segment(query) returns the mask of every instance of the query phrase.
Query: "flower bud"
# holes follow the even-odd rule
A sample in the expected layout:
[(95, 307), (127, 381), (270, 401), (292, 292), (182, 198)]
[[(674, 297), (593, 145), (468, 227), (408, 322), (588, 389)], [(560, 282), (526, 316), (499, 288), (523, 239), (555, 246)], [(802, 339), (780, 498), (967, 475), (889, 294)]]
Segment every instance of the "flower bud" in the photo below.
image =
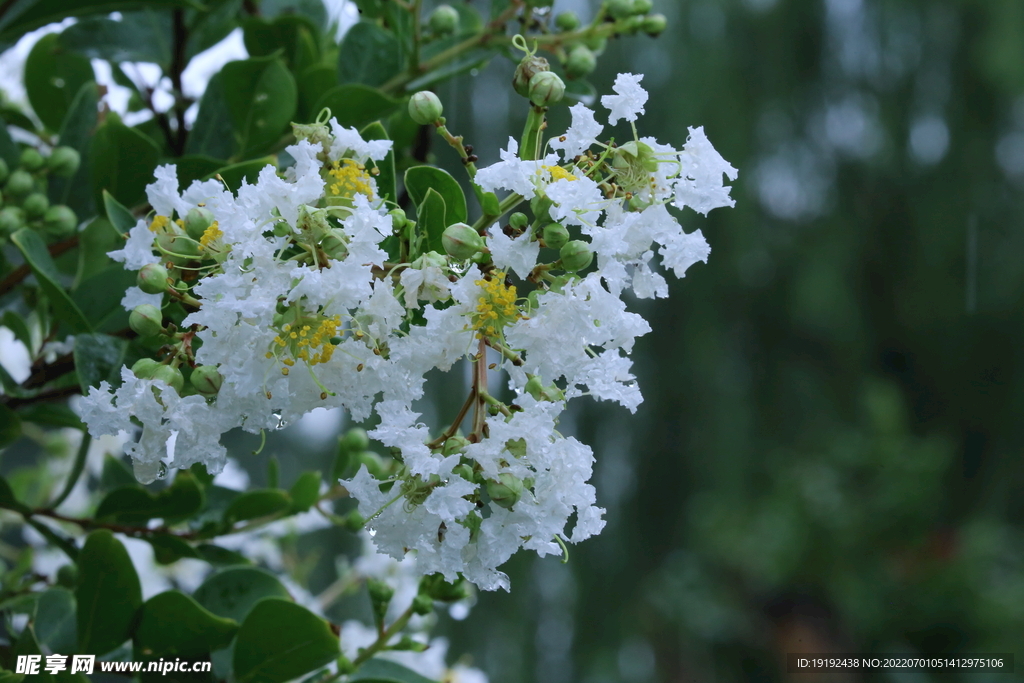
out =
[(652, 0), (633, 0), (633, 13), (636, 15), (647, 15), (653, 8), (653, 4)]
[(566, 75), (572, 78), (579, 78), (587, 76), (595, 70), (597, 61), (595, 55), (589, 48), (584, 45), (579, 45), (572, 49), (565, 64)]
[(162, 318), (162, 313), (156, 306), (149, 304), (143, 304), (134, 308), (129, 317), (129, 325), (135, 332), (144, 337), (149, 337), (157, 335), (163, 331)]
[(46, 162), (41, 153), (33, 147), (27, 147), (21, 153), (19, 163), (20, 167), (30, 172), (35, 172), (43, 168)]
[(607, 12), (615, 19), (625, 19), (633, 14), (633, 0), (606, 0), (605, 5)]
[(486, 485), (487, 492), (493, 502), (499, 506), (510, 510), (521, 498), (523, 489), (523, 481), (509, 473), (501, 473), (497, 480), (487, 480)]
[(412, 608), (413, 613), (423, 616), (430, 614), (433, 610), (433, 600), (429, 595), (419, 594), (413, 599)]
[(466, 260), (482, 250), (485, 245), (484, 239), (476, 230), (464, 223), (455, 223), (444, 230), (442, 237), (442, 245), (446, 252), (457, 260)]
[(361, 530), (365, 524), (365, 520), (356, 508), (344, 516), (342, 526), (349, 531), (355, 533)]
[(517, 67), (513, 79), (513, 86), (516, 92), (524, 97), (530, 98), (530, 83), (532, 79), (536, 74), (550, 71), (550, 67), (548, 61), (542, 57), (534, 56), (528, 56), (523, 58)]
[(140, 379), (152, 379), (156, 370), (163, 365), (154, 359), (146, 358), (142, 358), (135, 363), (130, 369), (136, 377)]
[(371, 603), (375, 616), (378, 620), (382, 620), (386, 614), (388, 605), (394, 596), (394, 589), (381, 579), (369, 578), (366, 583)]
[(404, 210), (400, 208), (396, 208), (389, 211), (389, 215), (392, 219), (393, 229), (396, 233), (405, 227), (409, 220)]
[(433, 124), (439, 120), (443, 113), (443, 106), (437, 95), (432, 92), (423, 90), (416, 93), (410, 98), (408, 110), (413, 121), (420, 125), (428, 125)]
[(596, 54), (599, 54), (603, 52), (607, 45), (607, 38), (596, 34), (584, 39), (584, 44)]
[(200, 365), (195, 368), (190, 377), (190, 382), (199, 394), (208, 398), (214, 397), (218, 394), (223, 382), (223, 377), (214, 365)]
[(142, 291), (148, 294), (162, 294), (167, 288), (168, 273), (165, 267), (157, 262), (143, 266), (140, 270), (137, 277), (137, 284)]
[(61, 566), (58, 570), (56, 576), (56, 582), (60, 585), (66, 588), (73, 589), (77, 586), (78, 578), (78, 572), (77, 567), (74, 563)]
[(7, 163), (4, 159), (0, 158), (0, 184), (3, 184), (8, 178), (10, 174), (9, 167)]
[(356, 427), (347, 431), (340, 441), (340, 446), (354, 452), (359, 452), (364, 451), (369, 447), (370, 443), (369, 438), (366, 432), (363, 428)]
[(337, 260), (343, 260), (348, 253), (347, 244), (340, 234), (332, 230), (321, 240), (320, 248), (329, 258)]
[(570, 235), (567, 229), (562, 225), (558, 223), (551, 223), (544, 227), (542, 233), (542, 238), (547, 247), (559, 250), (568, 243)]
[(568, 11), (557, 14), (555, 21), (556, 27), (561, 31), (571, 31), (576, 29), (580, 24), (579, 18), (574, 12)]
[(152, 380), (160, 380), (164, 382), (174, 389), (179, 395), (182, 391), (184, 386), (184, 377), (179, 369), (166, 365), (160, 365), (153, 371)]
[(24, 211), (18, 207), (6, 207), (0, 210), (0, 236), (9, 235), (24, 227), (25, 215)]
[(22, 207), (26, 215), (30, 219), (34, 219), (41, 218), (49, 208), (49, 201), (46, 195), (36, 192), (29, 195), (23, 202)]
[(289, 236), (293, 234), (293, 230), (291, 226), (285, 221), (280, 221), (274, 225), (273, 230), (273, 234), (278, 237), (282, 237)]
[(57, 239), (67, 237), (74, 233), (78, 223), (77, 217), (73, 210), (63, 204), (49, 207), (46, 211), (43, 217), (43, 228), (47, 235)]
[(515, 212), (509, 216), (509, 225), (516, 230), (523, 230), (529, 222), (528, 216), (520, 212)]
[(664, 14), (651, 14), (645, 18), (642, 26), (642, 30), (653, 37), (661, 34), (667, 28), (667, 20)]
[(539, 401), (558, 402), (564, 400), (564, 393), (553, 383), (547, 386), (544, 386), (539, 376), (532, 376), (526, 384), (525, 389), (533, 398)]
[(442, 451), (442, 453), (446, 456), (462, 452), (470, 442), (465, 437), (459, 436), (452, 436), (444, 444)]
[(359, 465), (365, 465), (369, 474), (378, 479), (387, 479), (389, 472), (388, 465), (381, 456), (374, 452), (370, 451), (365, 451), (358, 454), (357, 459)]
[(420, 582), (418, 594), (427, 596), (433, 600), (444, 602), (455, 602), (469, 597), (469, 590), (464, 580), (460, 578), (453, 583), (446, 581), (441, 573), (435, 573), (423, 577)]
[(593, 257), (593, 253), (590, 248), (588, 243), (580, 240), (572, 240), (565, 244), (560, 250), (560, 257), (563, 269), (569, 272), (577, 272), (586, 268), (591, 264)]
[(547, 106), (561, 100), (565, 92), (565, 85), (561, 78), (551, 71), (537, 73), (530, 81), (529, 88), (529, 98), (532, 103), (537, 106)]
[(70, 147), (65, 146), (61, 146), (54, 149), (47, 162), (50, 172), (59, 177), (65, 178), (69, 178), (76, 173), (80, 165), (81, 157), (78, 151)]
[(452, 469), (453, 474), (473, 483), (476, 479), (473, 469), (467, 464), (460, 464)]
[(18, 169), (11, 173), (4, 188), (4, 195), (17, 198), (25, 197), (35, 189), (35, 182), (31, 175), (26, 171), (22, 169)]
[(437, 35), (449, 35), (454, 33), (458, 30), (460, 17), (457, 11), (451, 5), (443, 4), (437, 7), (431, 14), (428, 21), (430, 30)]
[(214, 221), (214, 216), (208, 209), (201, 207), (197, 207), (189, 210), (186, 215), (184, 221), (185, 230), (189, 237), (195, 240), (199, 240)]

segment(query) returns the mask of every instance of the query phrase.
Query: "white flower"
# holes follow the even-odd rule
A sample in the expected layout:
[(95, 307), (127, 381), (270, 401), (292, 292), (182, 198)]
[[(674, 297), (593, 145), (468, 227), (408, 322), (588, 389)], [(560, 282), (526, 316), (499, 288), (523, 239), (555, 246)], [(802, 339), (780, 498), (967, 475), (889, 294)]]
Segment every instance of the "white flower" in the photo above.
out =
[(596, 222), (607, 203), (597, 183), (586, 175), (580, 174), (572, 178), (562, 178), (551, 183), (544, 189), (547, 196), (553, 203), (548, 213), (553, 220), (571, 225), (588, 225)]
[(680, 231), (680, 235), (674, 240), (663, 245), (659, 252), (663, 258), (664, 264), (673, 269), (677, 277), (682, 278), (689, 267), (699, 261), (706, 263), (710, 252), (710, 248), (701, 231), (697, 230), (692, 233), (687, 234)]
[(108, 256), (116, 261), (124, 263), (125, 270), (140, 270), (143, 266), (153, 263), (159, 263), (161, 259), (153, 253), (153, 244), (156, 236), (150, 229), (145, 220), (140, 219), (129, 231), (127, 241), (124, 248), (108, 252)]
[(335, 161), (344, 156), (348, 156), (363, 164), (368, 158), (377, 161), (383, 160), (391, 149), (393, 142), (389, 140), (376, 140), (364, 141), (355, 127), (349, 128), (343, 128), (335, 119), (331, 119), (330, 124), (334, 137), (334, 141), (329, 152), (330, 158)]
[(581, 154), (594, 144), (603, 129), (602, 125), (596, 122), (593, 111), (581, 103), (578, 103), (569, 109), (573, 120), (564, 136), (549, 140), (549, 147), (562, 151), (565, 159), (569, 160)]
[(638, 114), (644, 113), (644, 106), (649, 98), (647, 92), (639, 85), (644, 75), (636, 75), (628, 73), (620, 73), (616, 77), (613, 88), (616, 95), (604, 95), (601, 100), (602, 105), (610, 110), (609, 117), (609, 124), (614, 125), (621, 119), (631, 122), (637, 121)]
[(120, 303), (124, 309), (130, 311), (140, 305), (150, 304), (160, 309), (163, 298), (161, 294), (149, 294), (144, 292), (137, 286), (132, 286), (127, 289)]
[(514, 240), (503, 233), (500, 227), (495, 226), (489, 231), (487, 244), (494, 263), (497, 267), (504, 270), (511, 269), (521, 278), (526, 279), (536, 266), (540, 248), (539, 242), (532, 240), (529, 228)]
[(685, 205), (704, 215), (714, 208), (735, 206), (735, 201), (729, 195), (731, 188), (724, 185), (723, 175), (731, 181), (737, 180), (738, 171), (715, 150), (706, 136), (702, 127), (690, 127), (688, 140), (680, 155), (681, 172), (674, 188), (675, 198), (673, 204), (681, 210)]
[(473, 181), (486, 192), (493, 192), (498, 189), (505, 189), (520, 194), (526, 199), (530, 199), (536, 195), (538, 186), (550, 179), (550, 172), (543, 167), (558, 165), (558, 155), (552, 154), (541, 160), (521, 160), (518, 155), (518, 142), (510, 137), (507, 149), (500, 152), (501, 161), (478, 171)]

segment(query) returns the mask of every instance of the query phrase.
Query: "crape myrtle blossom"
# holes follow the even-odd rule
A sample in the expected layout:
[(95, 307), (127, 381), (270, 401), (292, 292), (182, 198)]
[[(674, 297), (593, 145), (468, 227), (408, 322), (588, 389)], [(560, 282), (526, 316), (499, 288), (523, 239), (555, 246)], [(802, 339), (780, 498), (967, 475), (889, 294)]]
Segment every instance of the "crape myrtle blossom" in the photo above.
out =
[[(142, 481), (151, 481), (166, 469), (201, 462), (214, 473), (226, 462), (221, 435), (237, 427), (255, 433), (285, 426), (318, 407), (345, 407), (354, 421), (378, 420), (369, 434), (391, 457), (355, 464), (341, 483), (358, 504), (357, 513), (377, 551), (399, 561), (414, 555), (417, 573), (471, 581), (486, 591), (510, 586), (499, 567), (521, 548), (547, 556), (600, 532), (604, 523), (591, 478), (594, 460), (591, 448), (557, 429), (566, 402), (587, 395), (636, 411), (642, 399), (630, 358), (636, 339), (652, 329), (641, 316), (628, 310), (624, 292), (643, 298), (668, 296), (664, 271), (682, 278), (693, 263), (707, 260), (711, 248), (700, 231), (686, 232), (668, 208), (700, 211), (734, 204), (724, 180), (737, 174), (696, 127), (681, 150), (635, 133), (635, 124), (648, 99), (637, 75), (621, 74), (603, 102), (610, 126), (623, 119), (632, 124), (632, 139), (620, 143), (599, 139), (606, 127), (582, 103), (571, 107), (572, 125), (525, 158), (512, 137), (498, 162), (476, 172), (473, 180), (481, 193), (507, 191), (501, 210), (530, 209), (507, 220), (443, 226), (447, 253), (427, 249), (437, 239), (411, 235), (409, 219), (377, 182), (375, 165), (391, 150), (388, 140), (368, 140), (334, 121), (294, 127), (298, 142), (286, 150), (295, 163), (283, 172), (269, 166), (233, 193), (215, 181), (198, 182), (181, 189), (174, 166), (161, 167), (147, 193), (153, 212), (129, 231), (124, 247), (110, 254), (130, 269), (141, 269), (139, 285), (124, 298), (137, 332), (161, 339), (161, 352), (121, 371), (119, 385), (104, 383), (83, 398), (81, 411), (92, 435), (120, 435)], [(472, 366), (472, 388), (450, 425), (426, 425), (412, 404), (423, 396), (428, 372), (450, 370), (462, 361)], [(502, 373), (508, 386), (491, 395), (487, 373)]]

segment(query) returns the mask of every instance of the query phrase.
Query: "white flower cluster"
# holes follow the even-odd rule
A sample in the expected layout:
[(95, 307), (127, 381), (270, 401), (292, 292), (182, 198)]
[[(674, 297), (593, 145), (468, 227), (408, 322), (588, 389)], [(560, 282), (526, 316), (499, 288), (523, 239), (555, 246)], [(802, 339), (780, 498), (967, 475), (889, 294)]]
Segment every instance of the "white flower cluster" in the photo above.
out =
[[(385, 474), (363, 468), (344, 484), (354, 498), (378, 549), (397, 559), (415, 550), (418, 572), (465, 578), (488, 590), (509, 585), (498, 567), (522, 547), (547, 555), (599, 532), (604, 524), (590, 483), (594, 456), (588, 446), (557, 432), (558, 417), (568, 399), (587, 394), (635, 409), (642, 399), (628, 357), (636, 338), (651, 329), (641, 316), (627, 311), (621, 294), (628, 289), (640, 297), (667, 296), (667, 284), (652, 264), (655, 254), (679, 276), (711, 251), (700, 232), (685, 233), (666, 205), (703, 212), (733, 204), (723, 180), (737, 175), (697, 127), (681, 151), (644, 137), (614, 146), (597, 140), (603, 129), (590, 109), (576, 104), (567, 134), (548, 142), (555, 151), (539, 159), (523, 159), (513, 139), (497, 164), (479, 171), (474, 180), (483, 191), (510, 190), (533, 207), (533, 225), (525, 217), (502, 230), (479, 221), (474, 238), (487, 246), (472, 253), (416, 253), (423, 239), (394, 248), (410, 224), (379, 197), (372, 164), (389, 154), (390, 141), (363, 141), (355, 130), (332, 126), (296, 127), (301, 140), (286, 150), (296, 163), (283, 174), (269, 166), (234, 195), (216, 181), (196, 182), (181, 193), (173, 166), (161, 167), (147, 193), (155, 215), (131, 229), (125, 248), (110, 254), (131, 269), (167, 268), (167, 291), (132, 289), (125, 298), (125, 307), (181, 307), (187, 314), (161, 329), (164, 356), (122, 371), (122, 384), (92, 390), (81, 404), (91, 434), (140, 435), (127, 445), (140, 479), (153, 480), (164, 467), (186, 467), (197, 461), (216, 473), (226, 461), (220, 435), (238, 426), (253, 433), (281, 427), (317, 407), (344, 407), (357, 422), (376, 414), (381, 422), (370, 434), (397, 456)], [(426, 373), (447, 370), (463, 358), (473, 364), (475, 381), (463, 410), (450, 428), (435, 431), (420, 423), (411, 403), (423, 396)], [(612, 111), (608, 121), (635, 121), (648, 99), (636, 75), (621, 74), (603, 104)], [(505, 399), (487, 394), (487, 353), (498, 354), (510, 388)], [(471, 409), (472, 428), (461, 431)]]

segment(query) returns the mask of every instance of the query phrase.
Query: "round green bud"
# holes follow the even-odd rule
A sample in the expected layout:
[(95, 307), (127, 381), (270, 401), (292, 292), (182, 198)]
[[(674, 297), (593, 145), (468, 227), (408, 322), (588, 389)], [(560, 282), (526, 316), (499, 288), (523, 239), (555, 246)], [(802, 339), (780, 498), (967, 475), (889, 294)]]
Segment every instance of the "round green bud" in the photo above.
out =
[(584, 45), (578, 45), (571, 50), (565, 63), (566, 75), (573, 79), (587, 76), (595, 70), (597, 62), (596, 56), (589, 48)]
[(148, 294), (162, 294), (167, 289), (168, 283), (168, 273), (165, 267), (158, 263), (153, 263), (143, 266), (140, 270), (137, 277), (137, 284), (142, 291)]
[(452, 473), (470, 482), (475, 482), (475, 474), (472, 468), (467, 464), (460, 464), (453, 468)]
[(49, 201), (46, 195), (37, 192), (29, 195), (24, 201), (22, 205), (26, 215), (30, 219), (34, 219), (41, 218), (49, 208)]
[(359, 465), (365, 465), (369, 474), (378, 479), (385, 479), (388, 475), (388, 465), (382, 457), (376, 453), (371, 451), (365, 451), (357, 455), (357, 469)]
[(4, 159), (0, 158), (0, 184), (3, 184), (8, 178), (10, 174), (10, 170), (8, 164)]
[(78, 219), (74, 211), (65, 205), (57, 205), (49, 207), (43, 216), (43, 227), (45, 232), (50, 236), (56, 238), (62, 238), (67, 237), (74, 233), (78, 223)]
[(57, 572), (56, 578), (56, 582), (60, 585), (66, 588), (72, 589), (77, 586), (78, 576), (78, 571), (75, 564), (67, 564), (60, 567)]
[(430, 125), (435, 123), (439, 120), (443, 113), (443, 106), (437, 95), (432, 92), (424, 90), (416, 93), (410, 98), (408, 109), (411, 118), (419, 125)]
[(460, 578), (453, 583), (447, 582), (441, 573), (435, 573), (423, 577), (420, 582), (419, 594), (428, 596), (433, 600), (444, 602), (454, 602), (469, 597), (469, 590), (464, 580)]
[(273, 228), (273, 234), (278, 237), (283, 237), (288, 236), (293, 234), (293, 229), (286, 221), (282, 221), (275, 224)]
[(558, 14), (555, 18), (555, 26), (561, 31), (571, 31), (576, 29), (581, 24), (578, 16), (575, 12), (567, 11)]
[(633, 13), (636, 15), (647, 15), (653, 8), (653, 0), (633, 0)]
[(142, 358), (135, 363), (130, 369), (136, 377), (140, 379), (151, 379), (154, 375), (156, 370), (163, 365), (154, 359), (146, 358)]
[(407, 216), (404, 210), (400, 208), (396, 208), (389, 211), (389, 215), (392, 219), (393, 226), (393, 230), (397, 232), (406, 226), (409, 221)]
[(445, 4), (441, 4), (431, 14), (428, 20), (430, 29), (434, 33), (440, 35), (449, 35), (454, 33), (458, 30), (460, 18), (458, 13), (452, 6)]
[(321, 242), (320, 246), (324, 253), (329, 257), (336, 260), (340, 260), (344, 259), (348, 252), (347, 244), (341, 235), (332, 230), (332, 231), (325, 236)]
[(40, 152), (34, 148), (30, 147), (22, 150), (19, 162), (20, 167), (30, 172), (35, 172), (45, 167), (46, 161)]
[(523, 490), (523, 481), (509, 473), (501, 473), (497, 480), (487, 480), (486, 485), (487, 492), (493, 502), (499, 506), (510, 510), (521, 498)]
[(366, 432), (363, 428), (356, 427), (347, 431), (340, 441), (340, 446), (354, 452), (361, 452), (369, 448), (370, 442), (369, 438)]
[(433, 600), (429, 595), (419, 594), (413, 599), (412, 608), (413, 613), (423, 616), (430, 614), (433, 610)]
[(444, 230), (442, 237), (442, 245), (446, 252), (457, 260), (466, 260), (482, 250), (485, 245), (484, 239), (476, 230), (464, 223), (455, 223)]
[(609, 15), (616, 19), (625, 19), (633, 14), (633, 0), (606, 0), (605, 6)]
[(627, 18), (624, 23), (624, 29), (631, 34), (635, 34), (636, 32), (640, 31), (644, 24), (644, 17), (635, 15)]
[(8, 206), (0, 210), (0, 236), (11, 234), (24, 227), (25, 221), (25, 213), (21, 208)]
[(644, 32), (652, 36), (659, 36), (667, 27), (667, 18), (662, 14), (652, 14), (644, 18), (642, 28)]
[(208, 398), (214, 397), (218, 394), (223, 382), (223, 377), (214, 365), (200, 365), (193, 370), (190, 377), (190, 382), (199, 394)]
[(470, 442), (465, 437), (459, 436), (452, 436), (444, 444), (442, 452), (445, 456), (451, 455), (455, 453), (459, 453), (465, 450), (466, 446), (468, 446)]
[(367, 579), (367, 586), (370, 598), (373, 603), (386, 605), (393, 598), (395, 590), (389, 584), (379, 579), (371, 579)]
[(513, 79), (513, 86), (516, 92), (525, 98), (530, 98), (530, 83), (534, 76), (541, 73), (550, 71), (550, 66), (548, 62), (545, 58), (537, 56), (527, 56), (522, 59), (516, 69)]
[(134, 308), (130, 314), (129, 319), (129, 325), (135, 332), (144, 337), (149, 337), (157, 335), (163, 331), (162, 314), (160, 310), (155, 306), (151, 304), (143, 304)]
[(586, 268), (590, 265), (593, 259), (593, 253), (590, 248), (588, 243), (580, 240), (572, 240), (565, 244), (560, 250), (560, 257), (563, 269), (569, 272), (577, 272)]
[(570, 235), (567, 229), (562, 225), (558, 223), (551, 223), (544, 227), (542, 233), (542, 239), (547, 247), (560, 250), (568, 243)]
[(166, 365), (161, 365), (153, 371), (152, 379), (157, 380), (161, 380), (167, 384), (180, 394), (184, 386), (184, 377), (179, 369)]
[(189, 210), (186, 215), (184, 221), (185, 230), (189, 237), (195, 240), (199, 240), (213, 223), (215, 219), (212, 213), (207, 209), (203, 207), (197, 207)]
[(61, 146), (54, 149), (51, 155), (47, 161), (48, 168), (53, 174), (59, 177), (68, 178), (74, 175), (77, 171), (80, 165), (81, 157), (78, 151), (70, 147), (65, 146)]
[(25, 197), (35, 189), (35, 182), (31, 174), (21, 168), (11, 173), (4, 189), (5, 195), (17, 198)]
[(360, 531), (365, 524), (365, 520), (358, 510), (353, 510), (343, 518), (342, 526), (349, 531), (354, 533)]
[(529, 98), (532, 103), (537, 106), (547, 106), (555, 103), (559, 101), (563, 98), (565, 91), (565, 85), (561, 78), (555, 73), (549, 71), (536, 74), (530, 81), (529, 94)]
[(520, 212), (515, 212), (509, 216), (509, 225), (516, 230), (523, 230), (528, 225), (529, 221), (528, 217), (524, 214)]
[(599, 54), (603, 52), (607, 45), (607, 38), (599, 35), (593, 35), (583, 40), (584, 44), (596, 54)]

